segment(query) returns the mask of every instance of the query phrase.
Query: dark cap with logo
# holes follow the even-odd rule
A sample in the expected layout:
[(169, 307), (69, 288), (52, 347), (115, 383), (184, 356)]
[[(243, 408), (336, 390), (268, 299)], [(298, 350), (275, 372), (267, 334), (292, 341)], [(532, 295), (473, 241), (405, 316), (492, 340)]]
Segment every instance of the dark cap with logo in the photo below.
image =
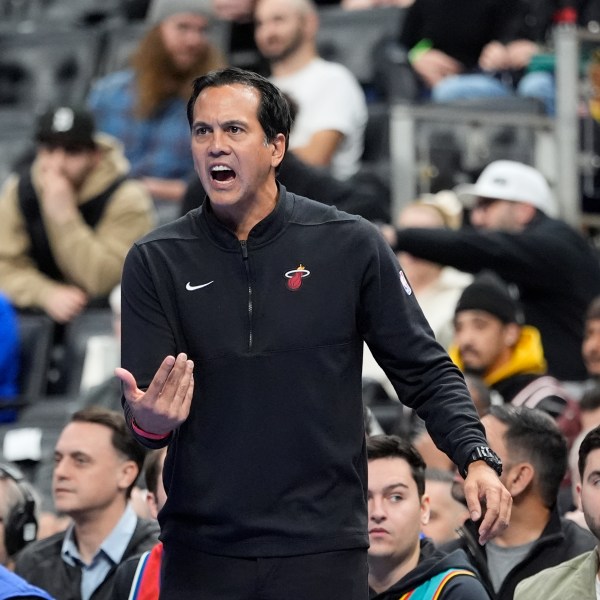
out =
[(36, 141), (45, 144), (52, 144), (62, 146), (80, 146), (92, 148), (96, 146), (94, 138), (95, 128), (94, 119), (91, 113), (87, 110), (65, 106), (49, 109), (39, 117), (36, 125), (35, 134)]

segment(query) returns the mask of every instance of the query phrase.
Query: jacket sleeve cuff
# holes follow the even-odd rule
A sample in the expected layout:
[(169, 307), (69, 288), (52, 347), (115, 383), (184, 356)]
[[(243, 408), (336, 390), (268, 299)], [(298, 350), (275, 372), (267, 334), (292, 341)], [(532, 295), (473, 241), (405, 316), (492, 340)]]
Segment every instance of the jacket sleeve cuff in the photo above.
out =
[(171, 435), (170, 433), (162, 434), (156, 434), (148, 432), (139, 427), (135, 421), (135, 419), (132, 419), (131, 424), (133, 431), (138, 435), (147, 439), (155, 441), (165, 440)]

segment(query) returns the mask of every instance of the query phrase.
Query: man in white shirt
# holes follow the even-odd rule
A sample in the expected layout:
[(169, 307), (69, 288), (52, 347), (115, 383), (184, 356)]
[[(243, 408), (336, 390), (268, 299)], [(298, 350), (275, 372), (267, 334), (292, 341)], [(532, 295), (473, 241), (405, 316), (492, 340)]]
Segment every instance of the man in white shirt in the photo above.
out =
[(316, 37), (319, 25), (317, 8), (311, 0), (258, 0), (255, 9), (255, 42), (262, 56), (268, 61), (271, 72), (271, 81), (290, 97), (298, 105), (298, 112), (290, 138), (290, 149), (307, 163), (330, 168), (333, 175), (340, 179), (347, 179), (358, 171), (364, 146), (364, 131), (367, 120), (367, 108), (364, 93), (354, 75), (343, 65), (325, 60), (318, 56)]

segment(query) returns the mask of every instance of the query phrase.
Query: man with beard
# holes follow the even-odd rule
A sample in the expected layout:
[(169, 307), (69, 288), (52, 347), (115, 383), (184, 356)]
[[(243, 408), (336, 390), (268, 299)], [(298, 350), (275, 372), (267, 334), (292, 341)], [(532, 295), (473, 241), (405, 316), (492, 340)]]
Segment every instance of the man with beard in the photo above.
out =
[(523, 324), (522, 309), (517, 299), (511, 296), (510, 289), (500, 278), (490, 272), (482, 272), (463, 292), (456, 305), (454, 321), (455, 333), (453, 346), (449, 350), (450, 356), (463, 372), (481, 376), (488, 387), (505, 403), (544, 410), (557, 419), (562, 430), (571, 442), (580, 430), (578, 408), (558, 380), (546, 374), (546, 363), (539, 330), (533, 326)]
[[(572, 521), (560, 515), (557, 501), (559, 490), (567, 469), (568, 455), (566, 441), (551, 418), (539, 409), (505, 406), (491, 406), (490, 412), (481, 418), (491, 447), (503, 461), (502, 481), (514, 499), (510, 525), (498, 536), (484, 545), (476, 541), (476, 530), (471, 521), (467, 521), (458, 531), (459, 539), (439, 546), (442, 551), (450, 552), (460, 548), (465, 551), (493, 600), (513, 600), (515, 588), (523, 580), (590, 550), (594, 545), (594, 539), (588, 532)], [(538, 586), (529, 598), (580, 598), (575, 594), (553, 596), (543, 593)], [(460, 491), (456, 485), (454, 491), (459, 499)]]
[(549, 373), (560, 380), (571, 382), (584, 380), (587, 376), (581, 355), (581, 347), (585, 312), (592, 299), (600, 293), (600, 270), (597, 252), (581, 234), (561, 220), (550, 216), (556, 212), (553, 196), (548, 183), (542, 174), (532, 167), (515, 161), (499, 160), (491, 163), (484, 169), (473, 186), (465, 186), (458, 196), (470, 209), (470, 226), (456, 231), (439, 229), (405, 228), (395, 231), (386, 225), (382, 230), (395, 250), (475, 274), (487, 268), (518, 288), (526, 322), (538, 328), (541, 334)]
[(357, 172), (364, 147), (364, 131), (367, 120), (367, 111), (364, 93), (355, 77), (345, 66), (319, 58), (315, 40), (319, 26), (317, 10), (312, 0), (258, 0), (255, 9), (255, 41), (261, 55), (268, 61), (271, 72), (271, 81), (298, 104), (298, 113), (290, 138), (290, 148), (300, 158), (310, 164), (329, 168), (338, 179), (347, 179)]
[(185, 191), (186, 179), (194, 169), (189, 148), (189, 132), (185, 110), (191, 82), (196, 77), (224, 65), (225, 61), (219, 50), (209, 42), (207, 34), (211, 18), (210, 5), (202, 0), (172, 1), (158, 0), (150, 6), (147, 19), (152, 27), (142, 39), (132, 59), (132, 68), (110, 74), (96, 82), (89, 95), (89, 104), (96, 117), (99, 129), (116, 137), (124, 143), (126, 155), (132, 166), (132, 175), (140, 179), (156, 200), (170, 202), (179, 201)]
[(14, 174), (7, 180), (0, 195), (0, 289), (17, 309), (45, 313), (57, 323), (64, 324), (73, 320), (93, 302), (102, 305), (115, 285), (119, 283), (124, 258), (130, 243), (153, 228), (155, 219), (151, 198), (138, 182), (129, 178), (128, 165), (119, 142), (111, 136), (97, 133), (91, 113), (76, 107), (61, 106), (52, 108), (40, 115), (35, 128), (35, 157), (30, 167)]
[[(555, 600), (565, 598), (578, 598), (582, 600), (595, 600), (599, 597), (600, 583), (600, 564), (597, 546), (596, 548), (543, 571), (521, 582), (515, 590), (514, 600), (525, 600), (543, 598), (547, 600)], [(581, 481), (577, 486), (586, 523), (596, 539), (600, 541), (600, 487), (598, 483), (600, 479), (600, 427), (596, 427), (587, 434), (580, 445), (578, 465)]]

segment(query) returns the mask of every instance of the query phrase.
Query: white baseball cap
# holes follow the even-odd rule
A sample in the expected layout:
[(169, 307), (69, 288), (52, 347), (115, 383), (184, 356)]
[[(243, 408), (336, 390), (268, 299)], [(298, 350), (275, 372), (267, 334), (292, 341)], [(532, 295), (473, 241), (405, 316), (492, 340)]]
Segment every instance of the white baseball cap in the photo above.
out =
[(499, 160), (491, 163), (482, 171), (475, 184), (458, 186), (455, 191), (463, 204), (468, 207), (473, 205), (477, 198), (485, 198), (528, 203), (547, 214), (553, 214), (555, 206), (553, 195), (547, 180), (539, 171), (532, 167), (519, 162), (507, 160)]

